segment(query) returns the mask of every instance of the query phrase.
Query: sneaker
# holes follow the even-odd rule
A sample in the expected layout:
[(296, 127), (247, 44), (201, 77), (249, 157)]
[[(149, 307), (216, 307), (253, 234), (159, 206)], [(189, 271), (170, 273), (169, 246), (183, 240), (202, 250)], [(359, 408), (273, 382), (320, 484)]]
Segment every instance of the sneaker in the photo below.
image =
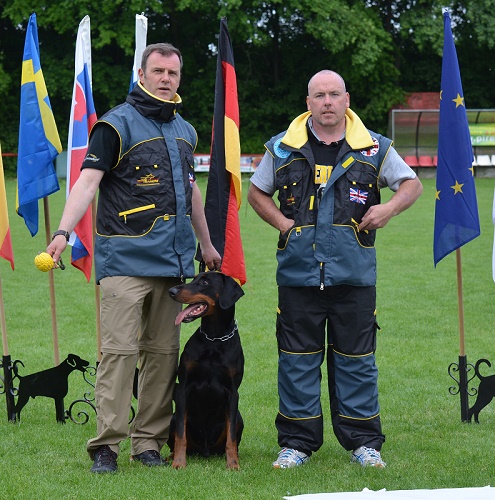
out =
[(273, 468), (280, 468), (282, 469), (295, 467), (300, 466), (304, 464), (309, 461), (310, 457), (306, 454), (300, 451), (294, 449), (288, 448), (283, 448), (279, 453), (276, 461), (272, 463)]
[(162, 466), (167, 465), (167, 462), (163, 459), (158, 451), (154, 450), (147, 450), (139, 454), (131, 456), (131, 461), (140, 461), (143, 465), (151, 467), (156, 466)]
[(386, 464), (382, 459), (379, 451), (372, 448), (361, 446), (360, 448), (356, 449), (353, 453), (351, 457), (351, 462), (355, 462), (359, 464), (364, 467), (368, 466), (380, 468), (385, 468)]
[(94, 461), (93, 465), (90, 470), (94, 473), (113, 473), (117, 471), (117, 454), (111, 450), (111, 448), (107, 445), (102, 445), (94, 451)]

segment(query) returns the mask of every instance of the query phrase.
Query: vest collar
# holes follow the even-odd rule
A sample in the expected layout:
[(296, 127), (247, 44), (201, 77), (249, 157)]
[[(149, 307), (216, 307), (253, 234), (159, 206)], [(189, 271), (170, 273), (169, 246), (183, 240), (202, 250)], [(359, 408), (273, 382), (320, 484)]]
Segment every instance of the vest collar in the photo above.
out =
[(175, 119), (175, 115), (182, 106), (182, 100), (178, 94), (175, 95), (172, 101), (163, 100), (154, 95), (149, 92), (138, 82), (134, 88), (126, 98), (126, 102), (133, 106), (141, 114), (147, 118), (156, 120), (160, 122), (169, 122)]
[[(370, 134), (357, 114), (349, 108), (346, 111), (346, 125), (345, 138), (351, 149), (356, 150), (369, 148), (374, 144)], [(310, 110), (293, 119), (286, 133), (282, 138), (281, 142), (286, 145), (296, 149), (301, 149), (308, 140), (308, 136), (306, 124), (311, 114)]]

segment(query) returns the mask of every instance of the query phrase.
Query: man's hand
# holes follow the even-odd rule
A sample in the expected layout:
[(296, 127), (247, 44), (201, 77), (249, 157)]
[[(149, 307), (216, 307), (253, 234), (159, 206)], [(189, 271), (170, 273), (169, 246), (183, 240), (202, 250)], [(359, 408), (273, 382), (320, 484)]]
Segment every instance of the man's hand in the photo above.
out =
[(208, 269), (212, 271), (221, 269), (221, 257), (212, 244), (206, 245), (204, 249), (200, 244), (201, 248), (202, 258), (206, 265)]
[(67, 246), (67, 241), (64, 235), (58, 235), (51, 242), (46, 249), (46, 252), (51, 255), (55, 263), (59, 262), (61, 255)]
[(418, 198), (421, 194), (423, 189), (422, 184), (416, 176), (414, 179), (408, 179), (403, 181), (396, 192), (388, 202), (383, 204), (373, 206), (367, 211), (359, 225), (359, 230), (373, 230), (384, 227), (392, 217), (399, 214), (411, 206)]
[(379, 228), (383, 228), (388, 222), (391, 218), (393, 214), (387, 205), (388, 204), (382, 204), (376, 205), (370, 207), (362, 219), (361, 223), (359, 225), (359, 231), (370, 230), (374, 230)]

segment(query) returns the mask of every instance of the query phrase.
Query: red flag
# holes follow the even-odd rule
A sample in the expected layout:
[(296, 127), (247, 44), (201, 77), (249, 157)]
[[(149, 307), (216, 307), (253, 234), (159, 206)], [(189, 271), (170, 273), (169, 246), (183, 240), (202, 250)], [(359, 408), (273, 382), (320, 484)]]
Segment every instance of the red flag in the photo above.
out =
[(11, 239), (8, 215), (6, 193), (4, 178), (3, 165), (1, 153), (1, 147), (0, 150), (0, 257), (4, 258), (9, 261), (10, 261), (12, 270), (14, 270), (14, 259)]
[(216, 78), (214, 111), (212, 135), (210, 167), (208, 181), (205, 204), (205, 213), (212, 242), (215, 247), (222, 257), (222, 266), (221, 271), (239, 281), (242, 286), (246, 281), (246, 270), (241, 238), (238, 212), (241, 204), (240, 142), (239, 137), (239, 112), (236, 77), (231, 39), (228, 30), (226, 18), (221, 18), (220, 25)]
[[(93, 101), (91, 83), (91, 54), (90, 17), (86, 15), (80, 23), (77, 36), (75, 58), (75, 74), (69, 128), (67, 164), (67, 196), (79, 177), (81, 165), (87, 153), (89, 133), (97, 118)], [(75, 228), (69, 242), (72, 246), (71, 259), (71, 264), (82, 271), (89, 283), (91, 276), (93, 249), (93, 231), (92, 210), (90, 206)]]

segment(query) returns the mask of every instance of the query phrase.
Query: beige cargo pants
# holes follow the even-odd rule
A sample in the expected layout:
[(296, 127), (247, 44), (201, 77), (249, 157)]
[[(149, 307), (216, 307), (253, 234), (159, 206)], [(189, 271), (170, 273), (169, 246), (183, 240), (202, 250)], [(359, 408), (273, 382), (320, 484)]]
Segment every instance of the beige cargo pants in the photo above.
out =
[[(87, 449), (92, 459), (95, 450), (102, 445), (108, 445), (115, 453), (119, 454), (119, 443), (131, 435), (131, 455), (136, 455), (148, 450), (160, 451), (168, 439), (169, 427), (172, 414), (172, 399), (178, 362), (180, 328), (174, 324), (182, 305), (169, 298), (168, 290), (181, 281), (177, 278), (137, 277), (108, 277), (101, 280), (101, 347), (102, 357), (97, 369), (95, 392), (97, 419), (97, 436), (87, 442)], [(130, 428), (129, 424), (135, 366), (139, 366), (139, 377), (137, 413)]]

